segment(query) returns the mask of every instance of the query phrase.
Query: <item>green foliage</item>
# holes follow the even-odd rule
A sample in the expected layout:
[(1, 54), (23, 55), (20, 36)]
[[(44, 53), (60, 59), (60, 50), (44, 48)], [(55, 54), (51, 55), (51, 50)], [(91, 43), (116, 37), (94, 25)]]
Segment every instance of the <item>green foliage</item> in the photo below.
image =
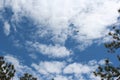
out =
[(20, 77), (20, 80), (36, 80), (38, 79), (34, 77), (28, 73), (25, 73), (24, 76)]
[(5, 62), (4, 57), (1, 57), (0, 55), (0, 80), (11, 80), (14, 76), (15, 72), (14, 65), (13, 65), (9, 63)]

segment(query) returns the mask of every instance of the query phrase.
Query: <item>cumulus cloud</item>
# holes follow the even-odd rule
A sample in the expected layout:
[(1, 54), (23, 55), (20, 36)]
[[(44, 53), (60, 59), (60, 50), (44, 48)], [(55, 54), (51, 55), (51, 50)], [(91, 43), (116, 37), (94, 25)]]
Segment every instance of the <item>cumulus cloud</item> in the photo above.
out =
[(47, 45), (41, 44), (38, 42), (34, 42), (36, 43), (30, 42), (28, 40), (27, 45), (31, 45), (31, 47), (35, 49), (37, 51), (42, 53), (43, 54), (48, 55), (52, 57), (59, 57), (57, 58), (61, 57), (59, 58), (63, 57), (66, 57), (71, 55), (73, 53), (65, 47), (63, 46), (58, 45), (52, 46), (54, 45)]
[(37, 65), (38, 64), (32, 64), (33, 67), (37, 70), (38, 70), (38, 72), (42, 74), (47, 74), (45, 75), (50, 74), (52, 73), (55, 74), (57, 73), (57, 74), (61, 73), (63, 67), (65, 67), (65, 63), (63, 62), (54, 61), (50, 62), (44, 61), (46, 62), (41, 62)]
[(90, 72), (91, 70), (89, 67), (89, 66), (75, 63), (68, 65), (64, 70), (64, 72), (69, 74), (74, 73), (81, 73), (81, 74)]
[[(69, 63), (69, 64), (65, 62), (55, 61), (46, 61), (42, 62), (42, 61), (38, 64), (33, 63), (32, 66), (32, 67), (36, 69), (36, 71), (40, 73), (41, 74), (43, 74), (47, 76), (45, 77), (55, 78), (55, 80), (63, 79), (64, 80), (76, 80), (74, 79), (81, 80), (89, 80), (87, 79), (94, 80), (100, 80), (100, 79), (99, 77), (95, 77), (92, 73), (98, 66), (99, 62), (98, 62), (94, 60), (90, 61), (89, 60), (88, 64), (78, 63), (73, 62), (75, 63)], [(70, 76), (65, 76), (68, 75)], [(51, 76), (52, 75), (54, 76)]]

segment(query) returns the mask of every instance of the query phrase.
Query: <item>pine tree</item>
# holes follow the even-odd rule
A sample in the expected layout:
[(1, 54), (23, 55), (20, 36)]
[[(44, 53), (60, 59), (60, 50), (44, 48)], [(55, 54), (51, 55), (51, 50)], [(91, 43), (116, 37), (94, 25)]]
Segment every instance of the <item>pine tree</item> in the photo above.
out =
[(21, 78), (20, 76), (20, 80), (37, 80), (37, 78), (33, 77), (31, 74), (27, 73), (25, 73)]
[[(105, 61), (105, 65), (100, 65), (97, 70), (98, 71), (93, 72), (95, 76), (97, 76), (101, 77), (101, 80), (120, 80), (120, 66), (116, 67), (114, 65), (110, 64), (110, 62), (107, 58)], [(119, 60), (120, 56), (119, 57), (118, 59), (119, 61), (120, 63), (120, 60)]]
[(14, 65), (13, 65), (9, 63), (5, 62), (4, 57), (0, 56), (0, 80), (11, 80), (14, 76), (15, 72)]

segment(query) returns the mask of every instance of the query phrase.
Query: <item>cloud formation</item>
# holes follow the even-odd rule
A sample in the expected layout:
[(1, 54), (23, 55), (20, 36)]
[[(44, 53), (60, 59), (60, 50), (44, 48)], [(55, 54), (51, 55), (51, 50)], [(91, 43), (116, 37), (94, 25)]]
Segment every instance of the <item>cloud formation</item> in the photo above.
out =
[[(101, 0), (102, 1), (97, 0), (93, 0), (89, 1), (85, 0), (55, 0), (51, 2), (52, 1), (46, 0), (35, 0), (37, 1), (31, 0), (32, 1), (24, 0), (19, 1), (17, 0), (7, 0), (5, 1), (6, 5), (10, 5), (15, 13), (17, 14), (20, 13), (24, 13), (21, 15), (25, 15), (33, 18), (38, 24), (42, 24), (52, 29), (54, 34), (58, 34), (63, 30), (67, 30), (69, 29), (69, 25), (72, 24), (80, 31), (80, 34), (78, 35), (83, 35), (89, 39), (94, 39), (102, 37), (101, 32), (105, 32), (104, 31), (106, 27), (104, 26), (107, 26), (115, 22), (116, 21), (116, 17), (118, 17), (118, 15), (117, 10), (118, 10), (120, 6), (118, 5), (120, 4), (118, 0), (110, 0), (112, 1), (106, 0), (107, 1)], [(95, 33), (97, 34), (94, 34)]]
[(12, 79), (19, 80), (19, 77), (23, 75), (26, 71), (27, 72), (38, 78), (38, 80), (51, 80), (53, 78), (56, 80), (62, 80), (60, 79), (65, 80), (89, 80), (87, 79), (94, 80), (100, 80), (100, 78), (99, 77), (95, 77), (92, 73), (95, 69), (96, 71), (96, 69), (101, 61), (98, 62), (94, 60), (89, 61), (87, 64), (72, 62), (74, 63), (70, 63), (58, 61), (40, 61), (39, 64), (33, 63), (32, 62), (31, 66), (27, 66), (22, 64), (22, 62), (18, 59), (10, 55), (6, 55), (5, 58), (6, 61), (11, 63), (14, 64), (16, 71), (15, 77)]
[(56, 57), (60, 58), (70, 56), (72, 53), (73, 52), (67, 49), (66, 48), (66, 47), (58, 45), (53, 45), (55, 46), (51, 45), (47, 45), (41, 44), (38, 42), (33, 43), (28, 41), (27, 44), (27, 45), (32, 47), (30, 48), (34, 51), (40, 52), (45, 55), (49, 55), (51, 57)]
[[(37, 70), (38, 70), (38, 72), (45, 75), (49, 74), (53, 74), (51, 73), (56, 74), (60, 74), (62, 70), (62, 67), (63, 69), (65, 67), (65, 63), (63, 62), (54, 61), (50, 62), (46, 61), (44, 62), (40, 62), (38, 66), (37, 64), (32, 64), (33, 67)], [(49, 66), (49, 67), (48, 68), (48, 66)]]
[[(88, 46), (95, 42), (102, 42), (102, 40), (98, 40), (104, 37), (108, 32), (108, 26), (116, 22), (119, 15), (117, 12), (117, 11), (120, 7), (120, 1), (118, 0), (89, 0), (91, 1), (85, 0), (55, 0), (51, 1), (47, 0), (1, 0), (0, 2), (2, 6), (1, 5), (1, 9), (5, 7), (10, 7), (12, 10), (14, 14), (12, 16), (11, 22), (13, 22), (13, 23), (21, 21), (22, 17), (26, 16), (27, 17), (31, 19), (35, 25), (36, 30), (32, 33), (32, 32), (30, 33), (35, 35), (29, 35), (32, 36), (36, 36), (35, 41), (37, 41), (42, 38), (46, 38), (49, 40), (47, 41), (52, 41), (52, 43), (48, 43), (53, 46), (51, 46), (52, 47), (57, 48), (59, 48), (60, 51), (62, 49), (67, 53), (63, 56), (69, 55), (69, 52), (65, 46), (67, 40), (70, 39), (74, 40), (77, 44), (78, 42), (78, 48), (83, 49)], [(60, 56), (55, 53), (56, 54), (53, 54), (54, 50), (55, 49), (50, 49), (50, 47), (49, 45), (44, 44), (46, 45), (42, 45), (43, 48), (44, 46), (47, 50), (43, 50), (42, 47), (40, 51), (45, 52), (44, 54), (48, 54), (49, 55), (47, 51), (49, 48), (52, 55)], [(14, 25), (14, 29), (19, 32), (20, 31), (16, 30), (19, 26), (20, 29), (20, 26), (16, 25)], [(55, 45), (55, 46), (53, 45), (51, 44), (54, 43)], [(10, 29), (7, 29), (7, 33), (8, 31)], [(56, 45), (60, 45), (61, 46), (58, 46)], [(40, 44), (42, 43), (40, 42), (39, 42)], [(6, 27), (5, 30), (6, 32)]]
[(47, 75), (46, 76), (46, 78), (51, 77), (49, 78), (54, 78), (56, 80), (61, 80), (59, 79), (68, 80), (89, 80), (87, 79), (92, 80), (100, 80), (100, 78), (94, 76), (92, 72), (98, 67), (98, 63), (97, 62), (93, 60), (94, 61), (89, 61), (88, 64), (78, 63), (73, 62), (75, 63), (69, 63), (69, 64), (65, 62), (55, 61), (46, 61), (42, 62), (42, 61), (38, 64), (33, 63), (32, 66), (33, 67), (37, 70), (36, 71), (40, 73), (41, 74)]
[[(38, 52), (42, 54), (57, 58), (64, 58), (69, 56), (73, 54), (75, 52), (70, 49), (66, 45), (72, 44), (74, 42), (78, 48), (82, 50), (87, 47), (95, 43), (103, 42), (106, 39), (100, 39), (103, 38), (109, 32), (108, 27), (112, 24), (116, 22), (117, 22), (117, 18), (119, 15), (117, 11), (120, 7), (120, 1), (118, 0), (65, 0), (51, 0), (53, 1), (47, 0), (0, 0), (0, 11), (4, 12), (4, 8), (11, 8), (13, 14), (9, 15), (11, 16), (2, 20), (4, 21), (5, 20), (3, 28), (4, 30), (5, 35), (7, 36), (11, 34), (11, 32), (13, 33), (12, 38), (16, 39), (15, 40), (14, 42), (16, 46), (21, 46), (30, 51), (30, 50), (34, 52)], [(12, 62), (10, 63), (16, 64), (16, 68), (18, 72), (15, 77), (15, 80), (18, 80), (18, 76), (19, 74), (23, 74), (23, 72), (29, 72), (36, 76), (37, 77), (42, 79), (38, 79), (40, 80), (49, 80), (54, 77), (55, 79), (56, 80), (88, 80), (88, 79), (93, 80), (99, 80), (99, 78), (96, 79), (96, 77), (90, 73), (97, 68), (95, 67), (100, 63), (102, 64), (103, 62), (90, 61), (88, 64), (79, 63), (72, 61), (74, 63), (71, 63), (71, 60), (67, 62), (59, 61), (40, 61), (39, 64), (35, 63), (32, 63), (30, 67), (27, 66), (20, 63), (19, 60), (11, 56), (7, 55), (6, 57), (5, 55), (6, 60)], [(34, 55), (29, 55), (35, 58), (37, 57)], [(71, 41), (73, 42), (67, 43), (67, 41)], [(5, 17), (1, 17), (1, 12), (0, 17), (0, 19)], [(32, 69), (34, 67), (35, 71)]]

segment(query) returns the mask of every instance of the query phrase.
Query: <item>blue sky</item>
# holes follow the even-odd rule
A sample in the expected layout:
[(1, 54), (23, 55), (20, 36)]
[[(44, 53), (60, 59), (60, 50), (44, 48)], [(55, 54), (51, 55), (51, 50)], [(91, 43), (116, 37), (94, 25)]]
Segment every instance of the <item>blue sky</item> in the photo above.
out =
[(99, 78), (94, 76), (92, 73), (97, 67), (97, 65), (102, 64), (105, 58), (109, 58), (117, 65), (115, 58), (116, 54), (109, 54), (103, 44), (106, 42), (110, 41), (110, 37), (106, 36), (110, 29), (112, 25), (119, 25), (119, 21), (118, 19), (119, 15), (117, 11), (120, 7), (120, 1), (116, 0), (89, 0), (91, 1), (83, 0), (55, 0), (51, 1), (47, 0), (1, 0), (0, 3), (0, 51), (1, 55), (4, 55), (7, 61), (12, 63), (16, 66), (17, 72), (14, 79), (17, 80), (19, 76), (26, 72), (28, 72), (32, 74), (38, 78), (38, 80), (51, 80), (53, 77), (56, 80), (100, 80)]

